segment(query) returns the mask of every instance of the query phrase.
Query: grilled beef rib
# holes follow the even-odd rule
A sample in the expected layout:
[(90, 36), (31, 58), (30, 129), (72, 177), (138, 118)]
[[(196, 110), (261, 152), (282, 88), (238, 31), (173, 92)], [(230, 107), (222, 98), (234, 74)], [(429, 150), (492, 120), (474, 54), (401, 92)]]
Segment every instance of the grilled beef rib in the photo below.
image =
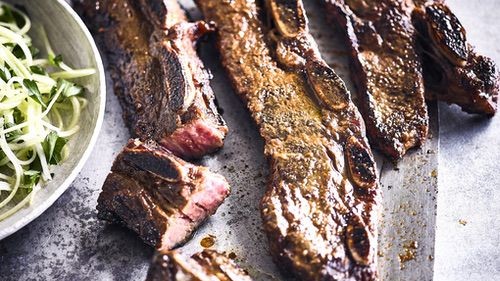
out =
[(210, 172), (207, 168), (192, 165), (177, 157), (167, 150), (151, 141), (144, 143), (136, 139), (130, 141), (116, 159), (99, 195), (97, 208), (99, 217), (114, 223), (121, 223), (136, 232), (147, 243), (159, 249), (168, 250), (173, 248), (186, 240), (197, 226), (201, 224), (209, 215), (213, 214), (229, 193), (229, 185), (222, 176)]
[(204, 22), (189, 23), (176, 0), (79, 0), (75, 4), (94, 33), (99, 35), (109, 62), (109, 68), (114, 84), (114, 91), (121, 103), (126, 123), (134, 137), (146, 140), (152, 139), (163, 145), (180, 157), (195, 158), (200, 157), (221, 147), (227, 131), (224, 121), (218, 113), (214, 103), (214, 95), (209, 83), (210, 75), (197, 55), (194, 45), (198, 38), (212, 29)]
[(404, 1), (394, 0), (367, 1), (362, 0), (324, 0), (329, 18), (340, 26), (345, 35), (346, 43), (350, 51), (351, 77), (357, 88), (360, 109), (366, 123), (370, 143), (388, 156), (395, 159), (402, 157), (408, 149), (420, 146), (426, 139), (428, 132), (428, 118), (424, 95), (424, 83), (420, 58), (415, 48), (417, 39), (417, 34), (411, 20), (411, 8)]
[(190, 258), (184, 258), (181, 253), (176, 251), (162, 252), (157, 252), (154, 257), (147, 276), (146, 281), (250, 281), (252, 280), (245, 271), (240, 268), (230, 259), (223, 254), (217, 252), (212, 250), (206, 250), (197, 253)]
[(419, 39), (422, 56), (427, 99), (435, 99), (449, 103), (457, 104), (466, 112), (493, 116), (496, 112), (498, 95), (500, 86), (499, 73), (495, 64), (490, 58), (476, 54), (472, 46), (467, 42), (465, 30), (458, 19), (442, 1), (417, 1), (413, 16), (415, 25), (420, 34)]
[(345, 33), (346, 42), (350, 50), (352, 79), (357, 87), (361, 110), (367, 125), (367, 130), (371, 143), (391, 158), (400, 158), (409, 148), (421, 145), (425, 140), (427, 133), (427, 115), (424, 97), (428, 100), (438, 100), (459, 105), (465, 112), (492, 115), (496, 112), (498, 94), (500, 86), (498, 71), (492, 59), (476, 54), (471, 46), (467, 43), (464, 29), (456, 17), (441, 0), (417, 0), (409, 1), (387, 0), (376, 1), (356, 0), (324, 0), (329, 17), (335, 21)]
[(267, 5), (273, 26), (269, 29), (264, 25), (255, 0), (197, 0), (206, 20), (215, 22), (218, 29), (218, 45), (222, 60), (236, 91), (247, 104), (265, 142), (265, 153), (269, 160), (271, 170), (266, 194), (262, 200), (261, 207), (264, 228), (269, 240), (273, 257), (281, 266), (284, 272), (292, 273), (303, 280), (337, 280), (347, 278), (362, 280), (374, 280), (376, 276), (376, 263), (378, 183), (374, 161), (365, 137), (363, 122), (343, 82), (321, 58), (308, 30), (304, 9), (301, 1), (268, 1)]

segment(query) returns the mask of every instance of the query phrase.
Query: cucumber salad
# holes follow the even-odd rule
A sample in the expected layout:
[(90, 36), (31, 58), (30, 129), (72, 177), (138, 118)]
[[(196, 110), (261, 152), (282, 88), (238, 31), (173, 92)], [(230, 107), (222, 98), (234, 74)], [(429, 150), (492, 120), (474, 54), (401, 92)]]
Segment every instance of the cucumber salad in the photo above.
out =
[[(31, 202), (39, 189), (54, 177), (51, 167), (60, 164), (68, 153), (66, 144), (69, 138), (79, 130), (80, 113), (87, 103), (82, 85), (75, 83), (73, 79), (95, 74), (95, 69), (74, 69), (63, 63), (63, 56), (54, 52), (42, 26), (32, 26), (30, 19), (23, 11), (0, 1), (0, 220), (3, 220)], [(28, 32), (42, 38), (44, 42), (42, 46), (34, 46)]]

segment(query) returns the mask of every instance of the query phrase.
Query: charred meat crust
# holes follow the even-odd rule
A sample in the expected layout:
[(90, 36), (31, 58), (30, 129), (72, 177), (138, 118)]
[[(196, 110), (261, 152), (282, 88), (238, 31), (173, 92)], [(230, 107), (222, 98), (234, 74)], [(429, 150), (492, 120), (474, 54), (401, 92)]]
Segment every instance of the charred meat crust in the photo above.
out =
[(125, 121), (133, 136), (145, 140), (152, 139), (164, 145), (177, 155), (189, 158), (197, 158), (214, 151), (222, 146), (227, 129), (214, 104), (214, 95), (209, 83), (210, 75), (196, 54), (195, 45), (198, 38), (212, 29), (208, 24), (201, 22), (191, 23), (187, 22), (183, 11), (175, 0), (143, 0), (139, 1), (125, 0), (79, 0), (74, 4), (92, 30), (102, 41), (102, 46), (107, 56), (115, 93), (118, 97), (122, 106)]
[(413, 21), (419, 33), (419, 46), (422, 57), (427, 99), (434, 99), (458, 105), (466, 112), (491, 116), (496, 113), (498, 96), (500, 85), (498, 68), (490, 58), (476, 54), (471, 45), (467, 42), (465, 30), (458, 19), (446, 5), (435, 1), (427, 1), (427, 3), (420, 3), (413, 12)]
[(339, 26), (345, 33), (346, 45), (350, 48), (351, 76), (357, 89), (359, 106), (366, 124), (370, 143), (388, 156), (395, 159), (402, 157), (411, 148), (420, 146), (426, 139), (428, 132), (428, 116), (424, 96), (424, 85), (420, 58), (415, 50), (417, 35), (411, 21), (411, 7), (407, 5), (405, 1), (387, 0), (376, 1), (358, 0), (323, 0), (326, 6), (328, 17)]
[(99, 218), (115, 223), (120, 223), (136, 232), (147, 243), (157, 248), (166, 250), (171, 249), (184, 242), (191, 234), (193, 230), (205, 220), (208, 216), (213, 214), (229, 193), (229, 186), (223, 177), (209, 172), (207, 168), (194, 166), (173, 155), (167, 150), (151, 142), (143, 143), (138, 140), (131, 140), (115, 160), (111, 172), (108, 176), (99, 195), (97, 208)]
[(209, 280), (232, 281), (250, 281), (252, 280), (247, 273), (236, 265), (233, 260), (229, 258), (224, 254), (211, 250), (205, 250), (195, 254), (190, 258), (184, 258), (182, 254), (178, 251), (160, 252), (156, 252), (148, 272), (146, 281), (175, 281), (182, 280), (191, 281)]
[(269, 160), (271, 169), (266, 193), (261, 203), (261, 212), (272, 255), (284, 271), (293, 274), (302, 280), (341, 280), (351, 278), (359, 280), (376, 280), (377, 205), (379, 198), (378, 183), (374, 161), (364, 134), (364, 124), (343, 82), (321, 58), (315, 43), (308, 31), (307, 22), (301, 1), (266, 1), (267, 13), (272, 26), (265, 27), (256, 1), (240, 0), (198, 0), (198, 4), (207, 20), (215, 22), (218, 30), (218, 45), (222, 61), (237, 93), (245, 100), (265, 142), (265, 153)]

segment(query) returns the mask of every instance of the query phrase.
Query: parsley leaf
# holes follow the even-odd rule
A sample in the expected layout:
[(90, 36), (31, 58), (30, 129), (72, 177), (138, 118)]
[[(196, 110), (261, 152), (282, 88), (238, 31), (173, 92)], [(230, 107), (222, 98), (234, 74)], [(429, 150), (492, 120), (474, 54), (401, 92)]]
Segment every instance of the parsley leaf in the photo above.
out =
[(22, 49), (19, 45), (15, 45), (13, 49), (12, 50), (12, 54), (17, 58), (22, 60), (27, 58), (26, 57)]
[(50, 164), (57, 164), (63, 160), (62, 153), (62, 151), (64, 147), (68, 141), (66, 138), (59, 137), (56, 132), (50, 132), (46, 137), (42, 145), (47, 161)]
[(3, 5), (1, 6), (2, 12), (0, 16), (0, 21), (9, 23), (14, 22), (15, 22), (15, 18), (13, 13), (9, 6), (5, 6), (7, 5)]
[[(0, 79), (1, 79), (6, 82), (8, 82), (8, 81), (7, 77), (8, 77), (11, 77), (11, 75), (8, 69), (5, 67), (0, 67)], [(7, 73), (8, 71), (9, 73), (9, 75), (7, 76)]]
[(43, 106), (44, 108), (47, 107), (42, 98), (41, 94), (35, 81), (27, 79), (24, 79), (23, 82), (24, 87), (28, 90), (28, 95), (33, 99)]
[(15, 200), (19, 202), (27, 196), (32, 192), (34, 187), (39, 181), (41, 177), (39, 171), (31, 170), (26, 170), (28, 171), (24, 171), (21, 184), (14, 197), (14, 201)]
[(33, 73), (42, 75), (46, 75), (46, 74), (45, 70), (41, 67), (37, 65), (34, 65), (30, 66), (30, 69)]
[(22, 184), (24, 188), (33, 188), (39, 181), (41, 172), (39, 171), (32, 170), (28, 170), (23, 173), (23, 175)]
[(59, 55), (54, 56), (53, 54), (49, 54), (48, 59), (49, 59), (49, 63), (54, 66), (60, 67), (60, 63), (61, 64), (63, 60), (62, 55), (59, 54)]
[(62, 90), (62, 94), (64, 97), (68, 97), (80, 95), (83, 93), (83, 87), (74, 83), (68, 81), (63, 79), (58, 79), (58, 87), (64, 89)]
[(14, 122), (15, 124), (19, 124), (25, 121), (25, 119), (22, 112), (18, 108), (14, 108), (13, 113)]
[(14, 23), (19, 27), (23, 27), (26, 23), (24, 17), (17, 12), (12, 10), (9, 6), (5, 5), (1, 5), (1, 8), (2, 12), (0, 15), (0, 21), (10, 23)]
[(69, 97), (74, 96), (82, 95), (84, 91), (84, 88), (80, 85), (74, 83), (63, 79), (58, 79), (57, 82), (56, 86), (52, 87), (51, 91), (50, 92), (50, 99), (52, 99), (58, 91), (61, 91), (61, 94), (62, 100)]

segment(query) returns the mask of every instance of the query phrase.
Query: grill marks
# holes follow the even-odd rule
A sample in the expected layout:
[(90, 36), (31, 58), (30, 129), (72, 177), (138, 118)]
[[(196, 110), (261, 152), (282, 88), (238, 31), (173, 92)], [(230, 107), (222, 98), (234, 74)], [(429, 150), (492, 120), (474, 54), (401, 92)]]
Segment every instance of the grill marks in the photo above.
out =
[[(305, 280), (334, 280), (352, 277), (370, 281), (376, 277), (375, 255), (376, 249), (376, 205), (378, 198), (378, 186), (375, 173), (374, 163), (363, 132), (363, 123), (343, 83), (321, 58), (307, 27), (307, 22), (301, 1), (267, 1), (266, 5), (272, 26), (269, 30), (262, 22), (256, 2), (241, 0), (228, 1), (220, 0), (199, 0), (198, 4), (208, 21), (214, 21), (218, 28), (218, 43), (222, 61), (237, 92), (245, 101), (265, 141), (265, 152), (271, 164), (271, 171), (267, 190), (261, 206), (264, 229), (268, 236), (272, 254), (284, 269)], [(363, 162), (363, 167), (354, 167), (348, 157), (354, 157)], [(350, 171), (358, 177), (356, 181)], [(345, 153), (348, 148), (353, 153)]]

